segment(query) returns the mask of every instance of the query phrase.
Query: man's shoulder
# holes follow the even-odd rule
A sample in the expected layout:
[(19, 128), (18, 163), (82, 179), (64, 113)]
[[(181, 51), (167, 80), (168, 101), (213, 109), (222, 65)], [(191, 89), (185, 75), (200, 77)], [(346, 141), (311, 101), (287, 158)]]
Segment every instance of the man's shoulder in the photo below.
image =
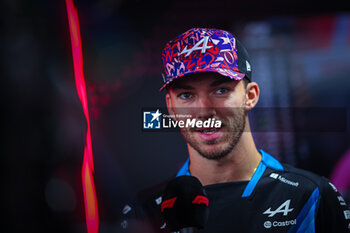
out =
[(296, 180), (296, 182), (302, 183), (305, 185), (303, 186), (308, 186), (311, 188), (315, 188), (317, 187), (321, 191), (328, 186), (332, 187), (330, 188), (335, 188), (327, 178), (325, 177), (310, 171), (298, 168), (288, 164), (283, 163), (284, 171), (280, 174), (287, 179), (289, 178), (295, 180)]
[[(288, 187), (292, 189), (297, 188), (300, 190), (309, 191), (313, 191), (317, 188), (322, 189), (328, 183), (326, 178), (309, 171), (301, 169), (279, 161), (271, 155), (261, 149), (257, 150), (261, 153), (262, 157), (262, 163), (266, 166), (266, 170), (263, 174), (263, 181), (259, 183), (261, 184), (266, 188), (270, 188), (272, 184), (276, 188), (288, 189)], [(273, 182), (271, 179), (274, 179), (280, 181), (277, 183)], [(276, 184), (281, 184), (277, 186)]]

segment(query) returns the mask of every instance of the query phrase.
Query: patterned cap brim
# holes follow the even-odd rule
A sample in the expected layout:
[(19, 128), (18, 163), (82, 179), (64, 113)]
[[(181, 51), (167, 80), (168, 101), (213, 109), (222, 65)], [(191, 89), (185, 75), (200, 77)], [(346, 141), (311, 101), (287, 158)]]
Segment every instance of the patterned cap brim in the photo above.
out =
[(212, 72), (218, 73), (226, 77), (228, 77), (234, 80), (242, 80), (245, 76), (245, 74), (235, 71), (226, 69), (216, 68), (207, 68), (205, 69), (195, 69), (197, 70), (187, 72), (175, 77), (171, 78), (169, 78), (165, 84), (161, 87), (159, 91), (161, 91), (167, 86), (175, 80), (181, 77), (191, 74), (195, 73)]

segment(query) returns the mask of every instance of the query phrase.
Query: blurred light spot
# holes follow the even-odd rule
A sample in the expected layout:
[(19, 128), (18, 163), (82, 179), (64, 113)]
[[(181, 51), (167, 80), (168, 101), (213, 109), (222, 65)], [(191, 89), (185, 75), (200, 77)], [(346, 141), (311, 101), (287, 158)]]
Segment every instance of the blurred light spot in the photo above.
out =
[(94, 169), (92, 147), (88, 104), (85, 81), (83, 69), (83, 59), (80, 32), (80, 28), (77, 10), (72, 1), (73, 0), (66, 0), (66, 6), (69, 25), (71, 39), (72, 53), (76, 87), (78, 95), (82, 105), (87, 124), (87, 129), (85, 141), (84, 156), (81, 174), (82, 176), (83, 190), (86, 221), (88, 233), (97, 233), (99, 228), (99, 220), (97, 204), (97, 200), (93, 176)]
[(69, 184), (64, 181), (60, 179), (54, 178), (52, 178), (47, 184), (45, 188), (45, 197), (46, 201), (51, 209), (54, 211), (71, 211), (75, 210), (76, 206), (76, 195), (73, 189)]

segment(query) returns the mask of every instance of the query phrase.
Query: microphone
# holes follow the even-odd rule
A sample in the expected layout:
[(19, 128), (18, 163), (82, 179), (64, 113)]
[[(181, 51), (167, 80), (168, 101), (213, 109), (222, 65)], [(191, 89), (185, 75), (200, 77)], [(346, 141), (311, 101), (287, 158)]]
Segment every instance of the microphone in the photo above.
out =
[(179, 176), (168, 183), (164, 191), (162, 198), (161, 211), (166, 223), (167, 228), (171, 231), (174, 232), (178, 231), (182, 233), (191, 233), (198, 232), (199, 229), (203, 229), (208, 218), (209, 212), (209, 199), (208, 199), (201, 183), (196, 177), (184, 175), (186, 176)]

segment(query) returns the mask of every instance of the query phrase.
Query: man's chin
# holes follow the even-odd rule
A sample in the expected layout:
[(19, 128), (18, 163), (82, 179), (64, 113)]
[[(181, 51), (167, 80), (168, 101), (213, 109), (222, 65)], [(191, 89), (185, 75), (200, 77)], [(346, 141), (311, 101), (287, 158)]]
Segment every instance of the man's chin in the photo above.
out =
[(227, 132), (221, 132), (220, 131), (221, 135), (213, 140), (205, 140), (199, 135), (195, 133), (193, 134), (186, 134), (187, 138), (185, 137), (188, 144), (201, 155), (201, 156), (210, 160), (219, 160), (227, 156), (233, 149), (239, 141), (242, 133), (242, 131), (237, 134), (230, 134)]
[(201, 156), (210, 160), (218, 160), (223, 158), (231, 152), (233, 148), (227, 143), (219, 142), (216, 140), (212, 140), (214, 141), (209, 141), (193, 143), (190, 143), (191, 147), (197, 151)]
[(232, 149), (230, 148), (222, 149), (221, 147), (220, 149), (204, 150), (197, 151), (201, 156), (209, 160), (219, 160), (225, 157), (229, 154)]

